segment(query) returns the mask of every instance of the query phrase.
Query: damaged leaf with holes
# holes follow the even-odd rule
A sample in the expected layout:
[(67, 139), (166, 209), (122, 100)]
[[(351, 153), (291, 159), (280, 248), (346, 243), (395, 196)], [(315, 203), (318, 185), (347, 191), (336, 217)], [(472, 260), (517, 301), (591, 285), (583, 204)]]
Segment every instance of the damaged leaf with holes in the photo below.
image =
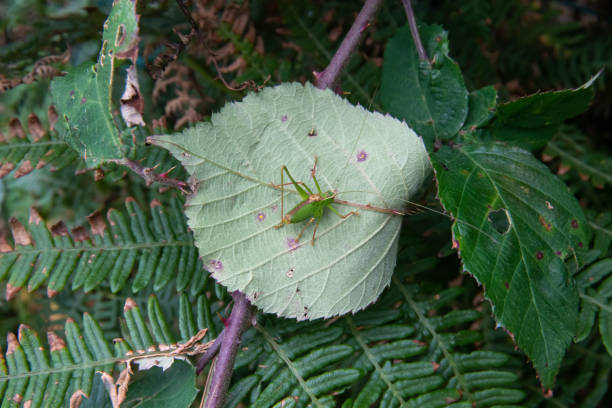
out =
[[(132, 148), (135, 129), (121, 125), (121, 119), (115, 115), (115, 104), (112, 99), (113, 89), (113, 82), (117, 77), (117, 66), (121, 60), (130, 60), (134, 65), (138, 55), (138, 45), (139, 41), (138, 24), (139, 17), (135, 12), (136, 0), (116, 0), (113, 5), (112, 11), (105, 22), (101, 48), (97, 62), (93, 64), (86, 62), (70, 70), (66, 76), (55, 78), (50, 86), (54, 102), (58, 110), (64, 138), (72, 148), (77, 151), (89, 167), (94, 167), (105, 161), (122, 159), (128, 155)], [(137, 101), (138, 89), (135, 71), (129, 70), (124, 93), (125, 103), (121, 103), (121, 109), (128, 125), (143, 124), (137, 113), (142, 111), (142, 103)]]
[[(207, 123), (202, 123), (179, 134), (149, 137), (149, 141), (170, 150), (192, 176), (196, 189), (186, 202), (186, 214), (204, 265), (217, 281), (232, 290), (243, 291), (252, 303), (267, 312), (300, 319), (312, 319), (354, 312), (375, 301), (389, 283), (395, 264), (402, 217), (391, 212), (369, 211), (368, 205), (388, 210), (403, 210), (428, 176), (431, 168), (422, 140), (402, 122), (352, 105), (332, 92), (292, 83), (265, 89), (260, 93), (247, 96), (242, 102), (227, 105)], [(303, 224), (289, 224), (280, 229), (273, 228), (281, 221), (281, 169), (284, 164), (296, 180), (313, 186), (314, 158), (317, 156), (316, 177), (323, 191), (337, 191), (335, 206), (342, 215), (357, 209), (360, 215), (342, 219), (330, 211), (322, 217), (313, 243), (311, 232), (296, 240)], [(290, 210), (302, 200), (295, 190), (286, 185), (283, 209)], [(341, 204), (338, 200), (352, 202), (360, 207)]]
[(474, 276), (484, 287), (486, 296), (491, 300), (497, 321), (510, 332), (516, 342), (532, 360), (544, 387), (551, 387), (565, 351), (575, 334), (578, 305), (578, 295), (571, 277), (571, 268), (576, 268), (577, 254), (588, 240), (588, 230), (585, 217), (578, 203), (562, 182), (528, 152), (498, 144), (465, 144), (454, 148), (444, 147), (431, 156), (439, 186), (439, 194), (442, 204), (458, 221), (453, 224), (453, 240), (459, 251), (465, 270)]

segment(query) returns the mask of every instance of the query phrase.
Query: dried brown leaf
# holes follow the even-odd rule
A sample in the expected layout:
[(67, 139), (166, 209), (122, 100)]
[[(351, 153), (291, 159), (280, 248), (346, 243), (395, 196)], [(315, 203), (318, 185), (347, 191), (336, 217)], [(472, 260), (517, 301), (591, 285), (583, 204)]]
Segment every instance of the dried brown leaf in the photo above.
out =
[(120, 100), (120, 108), (121, 114), (128, 127), (136, 125), (144, 126), (145, 124), (142, 115), (144, 108), (144, 101), (140, 92), (138, 80), (137, 71), (134, 64), (127, 69), (127, 74), (125, 88)]

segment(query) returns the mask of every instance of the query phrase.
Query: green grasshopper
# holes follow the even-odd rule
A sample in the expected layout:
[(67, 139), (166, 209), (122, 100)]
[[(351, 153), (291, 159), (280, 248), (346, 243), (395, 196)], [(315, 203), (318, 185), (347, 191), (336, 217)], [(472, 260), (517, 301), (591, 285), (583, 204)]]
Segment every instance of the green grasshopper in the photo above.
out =
[[(285, 165), (281, 167), (281, 185), (271, 185), (275, 188), (281, 188), (281, 222), (273, 227), (277, 229), (282, 227), (287, 224), (296, 224), (307, 220), (307, 222), (295, 240), (296, 244), (300, 239), (307, 227), (316, 221), (311, 243), (314, 247), (316, 232), (320, 222), (324, 214), (325, 209), (328, 208), (342, 219), (344, 219), (352, 215), (359, 215), (357, 211), (352, 211), (344, 215), (340, 214), (332, 205), (337, 194), (336, 192), (330, 190), (323, 192), (322, 191), (315, 175), (318, 159), (315, 155), (314, 166), (311, 170), (311, 176), (316, 186), (317, 193), (315, 193), (303, 182), (299, 182), (294, 179)], [(283, 186), (292, 184), (302, 199), (302, 201), (298, 204), (285, 215), (284, 212), (284, 195)], [(285, 172), (291, 181), (290, 183), (284, 183), (284, 174)]]

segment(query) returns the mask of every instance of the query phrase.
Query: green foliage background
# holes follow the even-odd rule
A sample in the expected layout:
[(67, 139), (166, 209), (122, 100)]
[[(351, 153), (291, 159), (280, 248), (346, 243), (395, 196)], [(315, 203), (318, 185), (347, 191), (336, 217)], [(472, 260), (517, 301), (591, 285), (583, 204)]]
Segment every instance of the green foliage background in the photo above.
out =
[[(259, 330), (248, 330), (237, 364), (228, 405), (269, 406), (299, 392), (325, 406), (395, 406), (403, 400), (408, 406), (440, 406), (459, 399), (456, 389), (468, 390), (456, 406), (578, 406), (612, 406), (609, 389), (612, 361), (605, 343), (611, 335), (610, 311), (612, 216), (609, 210), (612, 162), (609, 149), (612, 108), (610, 7), (593, 1), (583, 8), (572, 2), (500, 1), (462, 1), (415, 2), (417, 18), (443, 27), (449, 34), (450, 56), (458, 63), (469, 91), (494, 84), (501, 102), (540, 91), (580, 86), (602, 68), (609, 68), (595, 83), (595, 98), (590, 111), (550, 132), (550, 140), (540, 145), (515, 142), (533, 153), (564, 181), (583, 207), (592, 233), (574, 270), (581, 304), (576, 339), (562, 363), (551, 398), (545, 399), (531, 365), (493, 321), (490, 308), (475, 280), (459, 274), (460, 263), (451, 247), (449, 219), (428, 211), (405, 218), (394, 282), (374, 307), (352, 317), (342, 318), (328, 327), (325, 322), (298, 323), (259, 315)], [(201, 275), (189, 234), (181, 228), (181, 195), (146, 186), (143, 180), (113, 163), (102, 166), (104, 179), (97, 178), (49, 126), (50, 78), (82, 63), (94, 64), (100, 48), (102, 27), (112, 3), (89, 0), (63, 2), (5, 1), (0, 6), (2, 34), (0, 38), (0, 129), (6, 137), (16, 117), (30, 131), (24, 152), (0, 142), (1, 164), (30, 160), (36, 165), (54, 148), (51, 163), (15, 180), (15, 169), (0, 180), (0, 234), (10, 240), (9, 217), (20, 220), (43, 248), (62, 248), (73, 255), (53, 298), (47, 298), (50, 286), (41, 282), (17, 293), (11, 301), (0, 300), (1, 333), (18, 332), (26, 356), (36, 352), (34, 332), (56, 331), (68, 340), (66, 360), (47, 362), (60, 370), (46, 370), (44, 363), (18, 366), (21, 374), (9, 387), (24, 387), (25, 400), (41, 398), (41, 389), (56, 381), (58, 373), (67, 377), (66, 395), (81, 387), (105, 402), (102, 386), (91, 369), (115, 363), (123, 352), (187, 340), (201, 328), (209, 327), (208, 340), (223, 327), (217, 313), (226, 316), (229, 297), (224, 289)], [(144, 117), (150, 133), (170, 132), (205, 118), (241, 93), (225, 88), (216, 78), (215, 66), (210, 64), (211, 49), (227, 80), (237, 84), (252, 80), (261, 85), (270, 74), (269, 84), (311, 78), (311, 72), (326, 66), (361, 5), (356, 2), (198, 2), (190, 7), (206, 41), (193, 43), (182, 49), (174, 28), (187, 35), (190, 25), (173, 1), (139, 3), (140, 57), (136, 63), (146, 103)], [(385, 2), (358, 53), (352, 57), (341, 79), (350, 101), (381, 110), (381, 66), (386, 45), (406, 21), (400, 2)], [(27, 225), (33, 206), (49, 227), (62, 220), (68, 229), (106, 224), (105, 234), (91, 233), (91, 245), (46, 232), (45, 224)], [(177, 164), (164, 150), (144, 145), (129, 153), (163, 172)], [(31, 142), (31, 114), (40, 119), (45, 147)], [(131, 278), (113, 272), (118, 258), (130, 263)], [(164, 266), (169, 259), (186, 266), (178, 276)], [(25, 381), (30, 371), (42, 373), (38, 389)], [(165, 59), (179, 49), (177, 62), (166, 67)], [(129, 296), (139, 307), (121, 312)], [(79, 260), (93, 256), (98, 259), (91, 267)], [(170, 175), (186, 178), (180, 166)], [(11, 356), (21, 354), (13, 339)], [(93, 266), (107, 274), (92, 276)], [(431, 194), (428, 205), (438, 209)], [(79, 344), (78, 327), (85, 333)], [(126, 341), (110, 343), (119, 336)], [(90, 350), (79, 356), (76, 350)]]

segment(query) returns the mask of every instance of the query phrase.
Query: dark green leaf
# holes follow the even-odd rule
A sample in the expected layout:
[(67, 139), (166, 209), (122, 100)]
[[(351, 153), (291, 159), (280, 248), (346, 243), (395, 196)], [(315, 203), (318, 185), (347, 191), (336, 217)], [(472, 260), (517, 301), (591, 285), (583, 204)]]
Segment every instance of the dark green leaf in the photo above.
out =
[(160, 367), (154, 367), (146, 371), (139, 371), (135, 376), (129, 386), (127, 395), (122, 407), (157, 408), (166, 408), (170, 407), (174, 408), (189, 407), (191, 403), (195, 398), (197, 391), (195, 387), (195, 369), (191, 364), (177, 359), (168, 370), (163, 371)]
[[(568, 274), (564, 259), (574, 256), (576, 249), (587, 242), (586, 220), (578, 203), (568, 192), (564, 184), (530, 154), (522, 150), (494, 144), (484, 145), (464, 145), (455, 149), (445, 147), (432, 155), (439, 185), (439, 195), (444, 206), (457, 220), (453, 226), (454, 243), (458, 246), (466, 270), (475, 276), (484, 287), (486, 296), (492, 301), (496, 318), (514, 337), (516, 342), (530, 357), (539, 373), (542, 384), (547, 387), (551, 386), (565, 351), (575, 333), (578, 301), (576, 289)], [(506, 217), (505, 224), (498, 219), (500, 214)]]
[(64, 137), (68, 144), (80, 154), (89, 167), (94, 167), (107, 160), (120, 159), (125, 156), (125, 149), (122, 143), (121, 133), (113, 116), (112, 89), (116, 61), (120, 58), (129, 58), (134, 60), (138, 52), (138, 17), (135, 13), (135, 2), (128, 0), (117, 0), (114, 5), (111, 12), (104, 25), (103, 40), (97, 63), (93, 65), (87, 62), (70, 70), (66, 76), (56, 78), (51, 85), (54, 103), (58, 109), (64, 130)]
[(586, 111), (590, 104), (594, 94), (592, 85), (599, 76), (599, 73), (579, 88), (540, 93), (524, 97), (512, 102), (499, 105), (497, 109), (496, 126), (509, 125), (522, 128), (537, 128), (553, 124), (557, 124), (576, 116)]
[(495, 109), (497, 97), (497, 91), (492, 86), (488, 86), (472, 92), (468, 96), (468, 106), (469, 108), (467, 117), (461, 129), (467, 132), (472, 131), (481, 126), (485, 125), (495, 114)]
[(465, 121), (468, 110), (468, 94), (459, 67), (448, 55), (448, 46), (447, 33), (439, 26), (422, 24), (419, 28), (420, 34), (426, 46), (428, 55), (432, 64), (419, 60), (408, 27), (401, 28), (388, 44), (384, 57), (381, 91), (381, 100), (386, 110), (395, 117), (405, 120), (425, 141), (428, 146), (433, 140), (453, 138)]

